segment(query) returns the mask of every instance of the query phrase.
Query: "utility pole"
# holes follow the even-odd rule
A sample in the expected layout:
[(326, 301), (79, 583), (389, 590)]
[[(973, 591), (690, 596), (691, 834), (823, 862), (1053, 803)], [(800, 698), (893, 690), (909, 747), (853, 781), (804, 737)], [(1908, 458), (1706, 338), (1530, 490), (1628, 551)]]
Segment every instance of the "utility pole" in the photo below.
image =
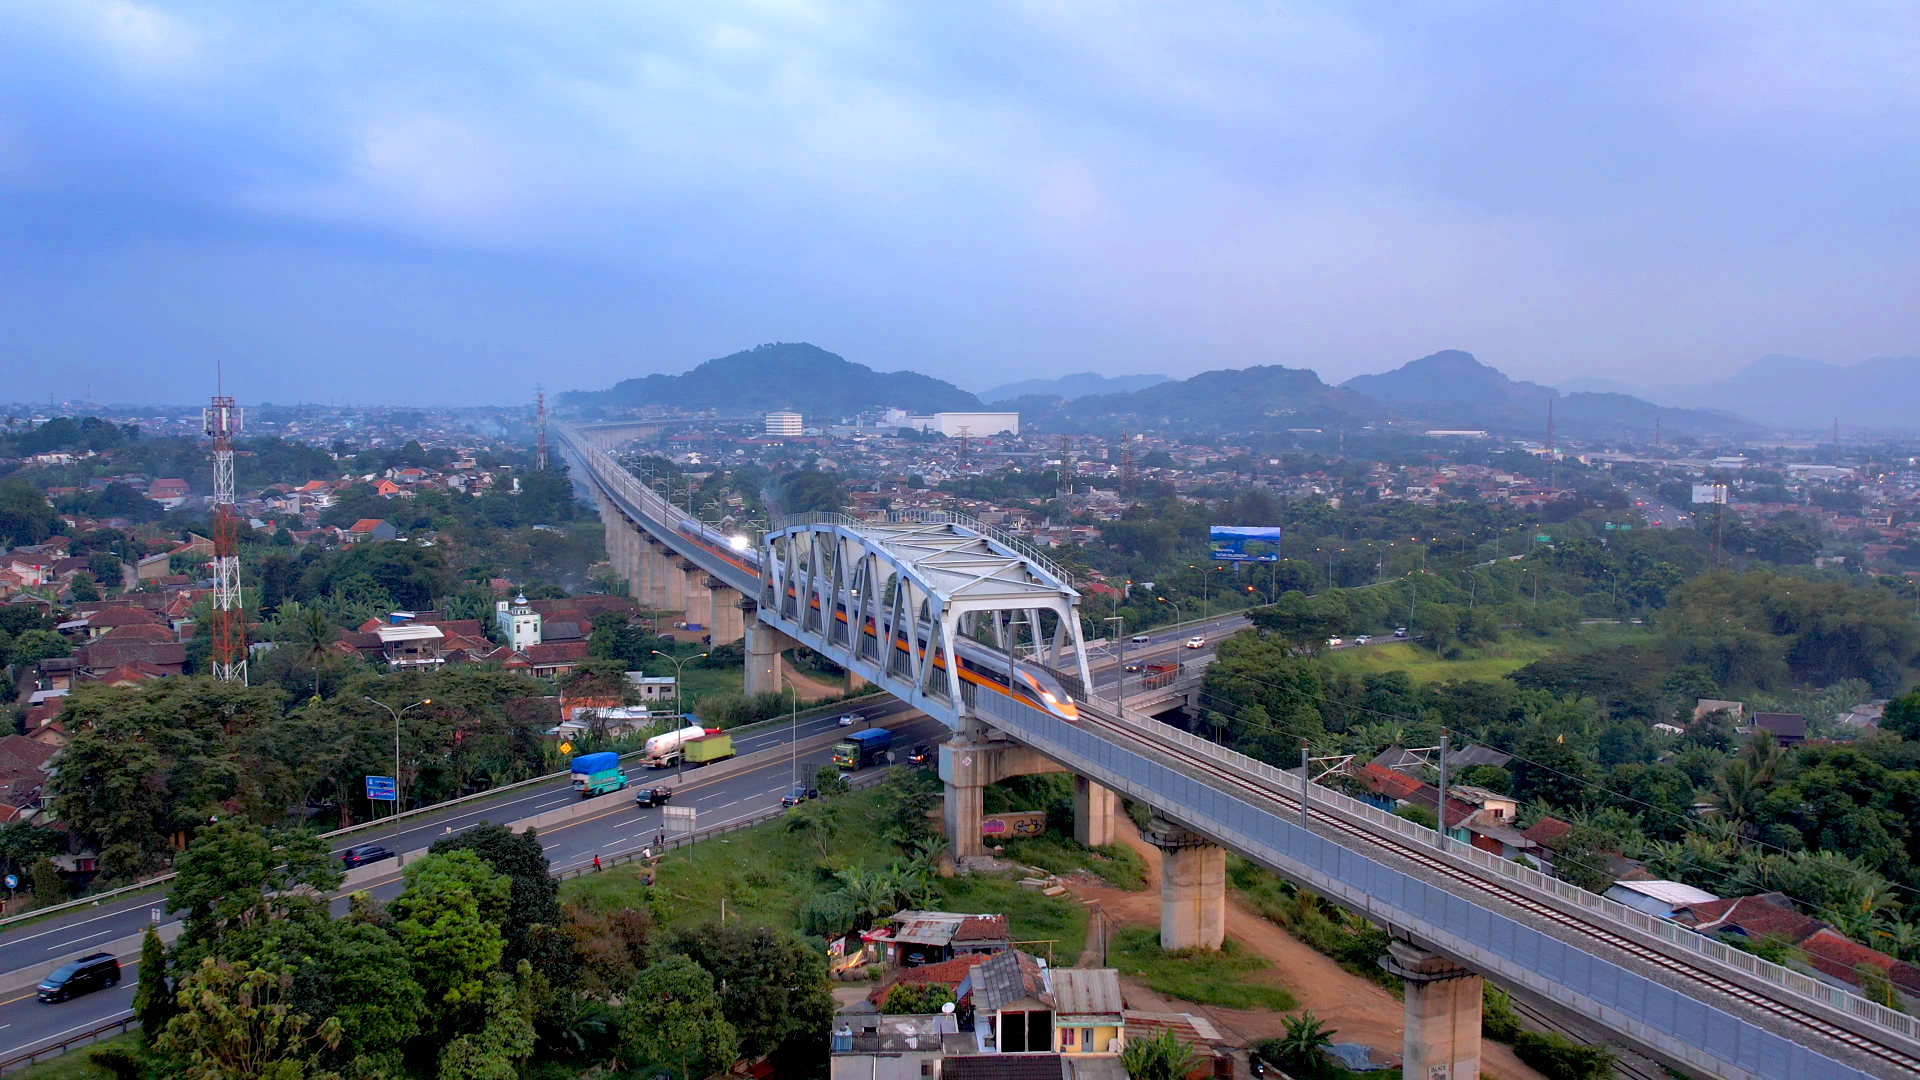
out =
[(1440, 737), (1438, 752), (1439, 795), (1437, 803), (1437, 843), (1444, 851), (1447, 837), (1445, 818), (1448, 782), (1447, 769), (1448, 736), (1444, 733)]
[(1550, 468), (1549, 483), (1550, 494), (1557, 493), (1557, 463), (1554, 451), (1555, 440), (1554, 423), (1554, 400), (1550, 397), (1548, 401), (1546, 444), (1547, 456)]
[(241, 426), (242, 416), (232, 397), (223, 394), (223, 380), (217, 366), (216, 394), (203, 414), (203, 431), (212, 438), (214, 486), (214, 584), (212, 600), (212, 663), (215, 679), (247, 683), (247, 656), (246, 629), (239, 566), (233, 444), (231, 439)]
[(1137, 496), (1138, 479), (1131, 447), (1131, 435), (1123, 428), (1121, 455), (1121, 486), (1123, 495), (1130, 501)]
[(547, 418), (544, 402), (544, 393), (542, 387), (536, 386), (536, 419), (537, 435), (536, 458), (535, 468), (544, 472), (548, 467), (547, 428)]

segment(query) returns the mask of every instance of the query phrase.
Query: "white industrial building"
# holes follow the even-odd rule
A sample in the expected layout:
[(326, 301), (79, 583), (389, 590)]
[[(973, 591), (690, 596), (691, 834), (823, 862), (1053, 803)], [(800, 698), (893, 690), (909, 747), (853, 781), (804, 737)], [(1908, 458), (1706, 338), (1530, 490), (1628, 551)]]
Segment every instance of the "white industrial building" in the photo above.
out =
[(776, 411), (767, 413), (764, 419), (765, 433), (770, 436), (799, 436), (803, 434), (803, 415), (792, 411)]
[(914, 416), (909, 418), (905, 426), (924, 432), (937, 432), (948, 437), (981, 437), (1002, 434), (1019, 435), (1019, 414), (1015, 412), (941, 412), (926, 416)]

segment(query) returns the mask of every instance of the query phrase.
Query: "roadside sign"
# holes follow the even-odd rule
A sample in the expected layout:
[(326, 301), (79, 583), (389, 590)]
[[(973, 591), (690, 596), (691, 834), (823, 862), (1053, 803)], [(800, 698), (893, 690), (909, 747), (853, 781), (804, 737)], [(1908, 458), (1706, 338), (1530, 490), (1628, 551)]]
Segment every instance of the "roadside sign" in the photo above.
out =
[(5, 884), (8, 889), (16, 889), (19, 883), (19, 879), (17, 875), (13, 874), (7, 874), (5, 878)]
[(667, 832), (690, 834), (695, 831), (696, 808), (689, 806), (669, 806), (662, 807), (662, 824)]
[(1536, 542), (1541, 543), (1551, 543), (1552, 539), (1549, 534), (1541, 533), (1536, 536)]
[(371, 801), (397, 801), (395, 778), (391, 777), (369, 775), (365, 777), (366, 797)]
[(571, 742), (562, 742), (558, 747), (559, 753), (570, 755), (573, 749)]

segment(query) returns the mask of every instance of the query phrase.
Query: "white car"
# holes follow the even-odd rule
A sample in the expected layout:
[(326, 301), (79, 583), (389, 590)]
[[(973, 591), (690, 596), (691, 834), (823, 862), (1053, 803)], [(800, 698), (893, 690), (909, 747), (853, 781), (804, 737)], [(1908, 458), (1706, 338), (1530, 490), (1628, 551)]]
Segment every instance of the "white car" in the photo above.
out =
[(1345, 644), (1345, 639), (1338, 637), (1330, 637), (1327, 641), (1328, 647), (1338, 647)]
[(1150, 635), (1146, 634), (1136, 634), (1131, 637), (1130, 641), (1134, 644), (1145, 644), (1151, 641)]
[(1359, 645), (1365, 645), (1369, 643), (1371, 639), (1369, 635), (1357, 635), (1354, 640), (1354, 644)]
[(853, 714), (844, 714), (837, 720), (837, 726), (842, 727), (851, 727), (856, 723), (857, 717)]
[(1199, 649), (1205, 646), (1205, 638), (1202, 636), (1195, 636), (1188, 639), (1185, 643), (1185, 648), (1192, 649)]

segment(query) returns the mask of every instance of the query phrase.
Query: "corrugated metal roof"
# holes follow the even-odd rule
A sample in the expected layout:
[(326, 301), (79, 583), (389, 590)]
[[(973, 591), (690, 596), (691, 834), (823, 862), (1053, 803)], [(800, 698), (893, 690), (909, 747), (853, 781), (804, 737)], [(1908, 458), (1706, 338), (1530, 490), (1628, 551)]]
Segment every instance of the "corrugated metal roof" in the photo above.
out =
[(1057, 1012), (1062, 1016), (1079, 1016), (1121, 1013), (1124, 1008), (1117, 970), (1109, 968), (1097, 969), (1065, 968), (1054, 970), (1051, 975)]
[(1629, 890), (1677, 907), (1703, 903), (1719, 899), (1713, 894), (1685, 884), (1668, 880), (1653, 880), (1631, 881), (1621, 880), (1614, 887)]
[(975, 1008), (982, 1013), (996, 1012), (1007, 1005), (1028, 998), (1036, 999), (1052, 1009), (1054, 1002), (1036, 958), (1020, 951), (1010, 949), (994, 956), (976, 969), (970, 977)]

